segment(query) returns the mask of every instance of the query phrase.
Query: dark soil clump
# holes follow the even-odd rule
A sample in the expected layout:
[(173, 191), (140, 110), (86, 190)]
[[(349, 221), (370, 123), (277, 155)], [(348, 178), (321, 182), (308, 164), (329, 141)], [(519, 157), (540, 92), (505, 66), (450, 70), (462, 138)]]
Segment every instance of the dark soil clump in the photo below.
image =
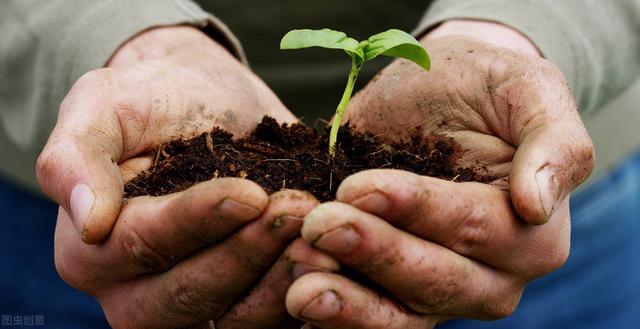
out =
[(373, 136), (356, 132), (346, 127), (341, 127), (335, 161), (330, 161), (328, 154), (328, 130), (320, 133), (301, 124), (279, 126), (273, 118), (265, 117), (252, 134), (245, 138), (233, 140), (231, 134), (216, 128), (211, 131), (189, 140), (174, 140), (157, 148), (155, 161), (151, 169), (125, 184), (125, 197), (129, 198), (144, 195), (158, 196), (184, 190), (197, 183), (219, 177), (242, 177), (256, 182), (269, 193), (284, 189), (295, 189), (309, 191), (321, 201), (334, 200), (336, 190), (344, 178), (359, 171), (376, 168), (389, 168), (407, 170), (418, 174), (458, 181), (482, 181), (480, 177), (470, 168), (455, 168), (456, 145), (451, 138), (433, 136), (425, 140), (417, 135), (411, 141), (392, 145), (381, 144)]

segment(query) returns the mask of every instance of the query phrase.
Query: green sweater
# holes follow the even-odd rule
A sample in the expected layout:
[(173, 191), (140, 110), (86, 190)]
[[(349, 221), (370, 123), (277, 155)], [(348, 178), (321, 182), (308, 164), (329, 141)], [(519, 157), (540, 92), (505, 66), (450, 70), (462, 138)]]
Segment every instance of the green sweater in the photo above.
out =
[[(241, 59), (246, 60), (238, 39), (242, 41), (252, 67), (276, 92), (293, 111), (309, 122), (320, 116), (327, 117), (332, 110), (348, 68), (339, 54), (327, 60), (326, 53), (320, 52), (301, 57), (284, 56), (277, 48), (280, 37), (289, 29), (305, 27), (315, 28), (330, 27), (346, 31), (359, 38), (393, 27), (422, 31), (443, 21), (455, 18), (469, 18), (501, 22), (519, 30), (533, 40), (545, 56), (557, 64), (565, 74), (573, 90), (588, 127), (594, 131), (609, 131), (601, 125), (618, 124), (597, 117), (617, 117), (601, 110), (640, 77), (640, 0), (435, 0), (427, 9), (426, 2), (407, 0), (390, 1), (380, 0), (355, 1), (332, 0), (320, 1), (282, 0), (276, 5), (267, 1), (200, 1), (200, 7), (190, 0), (109, 0), (95, 1), (73, 0), (5, 0), (0, 2), (0, 124), (0, 174), (33, 189), (37, 189), (34, 171), (36, 159), (55, 123), (60, 102), (73, 83), (85, 72), (103, 66), (113, 52), (130, 37), (150, 27), (185, 23), (201, 27), (212, 36), (225, 41)], [(615, 128), (629, 133), (624, 137), (630, 147), (606, 156), (612, 160), (640, 145), (640, 135), (628, 129)], [(377, 63), (364, 72), (361, 85), (385, 63)], [(640, 116), (640, 109), (633, 108), (619, 120), (632, 115)], [(606, 133), (602, 133), (606, 148)]]

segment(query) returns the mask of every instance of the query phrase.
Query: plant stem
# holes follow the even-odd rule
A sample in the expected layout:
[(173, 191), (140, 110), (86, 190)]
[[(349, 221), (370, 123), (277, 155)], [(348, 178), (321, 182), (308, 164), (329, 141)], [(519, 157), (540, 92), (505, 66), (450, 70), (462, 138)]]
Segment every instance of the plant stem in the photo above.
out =
[(337, 137), (342, 117), (346, 109), (349, 102), (362, 64), (358, 65), (355, 59), (353, 59), (351, 68), (346, 86), (340, 102), (336, 110), (331, 129), (330, 133), (329, 142), (329, 153), (332, 160), (335, 156), (335, 150), (337, 139)]

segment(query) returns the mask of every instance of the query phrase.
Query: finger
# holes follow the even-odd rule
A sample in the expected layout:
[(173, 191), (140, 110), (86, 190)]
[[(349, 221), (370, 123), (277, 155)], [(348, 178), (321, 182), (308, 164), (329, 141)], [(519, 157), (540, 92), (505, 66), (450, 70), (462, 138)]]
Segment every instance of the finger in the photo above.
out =
[[(83, 243), (66, 214), (58, 219), (56, 231), (56, 256), (58, 271), (69, 282), (83, 282), (85, 286), (95, 288), (144, 274), (161, 272), (166, 270), (185, 257), (226, 238), (245, 224), (259, 217), (268, 205), (268, 197), (262, 189), (251, 181), (235, 178), (223, 178), (200, 183), (182, 192), (159, 197), (142, 197), (132, 199), (125, 205), (113, 232), (107, 241), (97, 246), (88, 246)], [(81, 263), (86, 270), (79, 273), (75, 269)], [(88, 284), (89, 279), (94, 283)]]
[(287, 313), (285, 306), (285, 297), (289, 288), (295, 279), (312, 272), (338, 272), (339, 264), (332, 258), (311, 247), (301, 239), (295, 241), (288, 247), (275, 264), (252, 291), (229, 311), (224, 317), (216, 322), (216, 328), (233, 329), (257, 328), (266, 329), (280, 329), (287, 328), (298, 329), (303, 325), (300, 321), (293, 318)]
[(572, 131), (585, 128), (555, 126), (538, 128), (527, 134), (515, 155), (510, 180), (511, 195), (515, 209), (528, 222), (534, 224), (541, 224), (547, 222), (561, 203), (567, 198), (569, 193), (590, 175), (595, 158), (590, 138), (584, 132), (583, 137), (572, 136)]
[(117, 164), (122, 154), (123, 134), (116, 116), (112, 115), (110, 99), (105, 87), (106, 81), (100, 74), (92, 73), (84, 76), (76, 83), (61, 105), (57, 124), (37, 162), (37, 174), (40, 186), (45, 193), (66, 210), (84, 241), (88, 243), (97, 243), (107, 236), (120, 210), (123, 191), (123, 183)]
[(549, 273), (562, 265), (568, 256), (569, 248), (570, 223), (568, 211), (555, 212), (554, 221), (542, 226), (534, 226), (528, 225), (519, 219), (512, 208), (508, 193), (490, 185), (475, 183), (456, 183), (397, 170), (369, 170), (352, 175), (343, 181), (337, 192), (337, 200), (347, 203), (387, 221), (392, 225), (424, 239), (440, 244), (460, 254), (477, 260), (505, 271), (530, 279)]
[(116, 300), (124, 295), (129, 299), (136, 301), (137, 308), (119, 310), (120, 314), (128, 314), (133, 321), (129, 322), (129, 326), (136, 327), (159, 326), (170, 322), (176, 327), (192, 325), (219, 318), (235, 303), (266, 273), (291, 240), (297, 236), (302, 223), (301, 218), (319, 203), (308, 193), (290, 190), (285, 190), (271, 195), (268, 207), (259, 219), (247, 225), (223, 242), (204, 250), (182, 261), (163, 274), (145, 277), (136, 283), (120, 287), (117, 292), (100, 299), (112, 302), (104, 303), (115, 308)]
[(436, 323), (434, 317), (418, 315), (403, 308), (399, 305), (369, 289), (336, 274), (318, 272), (309, 274), (295, 281), (291, 287), (286, 297), (286, 304), (288, 312), (297, 318), (308, 322), (319, 328), (336, 328), (347, 329), (354, 328), (417, 329), (432, 328)]
[(159, 197), (143, 197), (131, 199), (123, 209), (119, 220), (115, 225), (112, 235), (106, 243), (107, 254), (100, 257), (98, 262), (104, 267), (115, 269), (122, 277), (127, 276), (132, 277), (138, 275), (165, 271), (181, 260), (199, 250), (225, 239), (245, 224), (258, 218), (267, 209), (269, 198), (263, 189), (251, 181), (237, 178), (220, 178), (198, 184), (182, 192)]
[(317, 248), (366, 276), (384, 288), (414, 310), (422, 313), (453, 314), (461, 316), (477, 318), (493, 318), (504, 317), (514, 309), (521, 293), (522, 285), (510, 276), (506, 274), (464, 257), (440, 245), (421, 239), (395, 228), (379, 218), (343, 203), (333, 202), (320, 205), (305, 217), (305, 223), (302, 230), (303, 238)]
[[(541, 224), (547, 222), (558, 205), (567, 197), (568, 193), (587, 178), (592, 170), (595, 158), (593, 145), (580, 118), (572, 95), (561, 72), (548, 62), (541, 62), (536, 65), (514, 67), (507, 65), (492, 67), (490, 85), (498, 86), (491, 97), (498, 111), (510, 114), (508, 125), (511, 142), (517, 147), (510, 176), (510, 187), (514, 207), (524, 220), (532, 224)], [(522, 61), (516, 53), (504, 52), (501, 59), (506, 63)]]
[[(485, 177), (490, 177), (494, 178), (503, 177), (507, 177), (511, 169), (511, 162), (516, 149), (504, 141), (500, 138), (486, 133), (469, 130), (461, 130), (459, 131), (447, 132), (445, 136), (453, 138), (462, 150), (459, 155), (456, 153), (456, 166), (461, 167), (476, 168)], [(482, 166), (477, 165), (481, 162)]]
[(152, 167), (153, 161), (152, 157), (148, 156), (142, 156), (126, 160), (119, 164), (120, 172), (123, 179), (125, 183), (133, 179), (146, 170)]

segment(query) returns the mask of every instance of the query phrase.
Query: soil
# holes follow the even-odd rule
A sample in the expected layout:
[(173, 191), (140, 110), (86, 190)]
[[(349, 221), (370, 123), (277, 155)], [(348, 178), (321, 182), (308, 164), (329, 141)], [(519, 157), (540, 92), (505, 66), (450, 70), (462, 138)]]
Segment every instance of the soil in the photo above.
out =
[(175, 140), (157, 147), (153, 166), (125, 185), (125, 197), (129, 198), (144, 195), (159, 196), (184, 190), (197, 183), (219, 177), (238, 177), (252, 180), (260, 185), (269, 193), (284, 189), (296, 189), (308, 191), (321, 201), (333, 200), (337, 189), (343, 179), (350, 175), (363, 170), (375, 168), (390, 168), (406, 170), (419, 174), (457, 181), (483, 181), (483, 177), (470, 168), (458, 168), (454, 163), (460, 151), (453, 139), (435, 135), (425, 138), (416, 132), (410, 141), (390, 145), (381, 143), (372, 135), (356, 132), (346, 125), (340, 129), (335, 159), (331, 161), (328, 155), (328, 129), (320, 132), (300, 124), (279, 126), (273, 118), (264, 117), (262, 121), (248, 137), (234, 140), (230, 134), (218, 128), (188, 140)]

